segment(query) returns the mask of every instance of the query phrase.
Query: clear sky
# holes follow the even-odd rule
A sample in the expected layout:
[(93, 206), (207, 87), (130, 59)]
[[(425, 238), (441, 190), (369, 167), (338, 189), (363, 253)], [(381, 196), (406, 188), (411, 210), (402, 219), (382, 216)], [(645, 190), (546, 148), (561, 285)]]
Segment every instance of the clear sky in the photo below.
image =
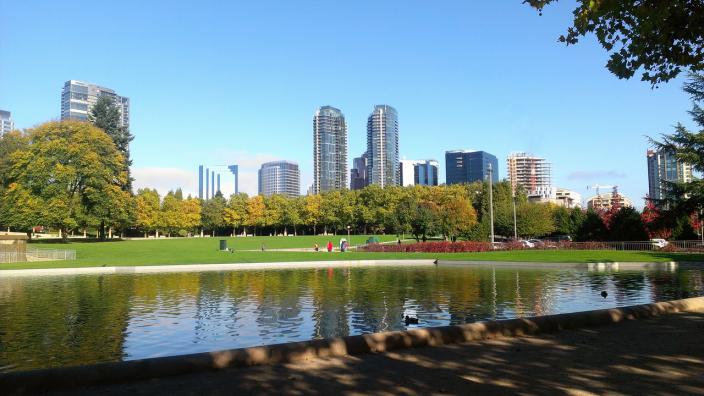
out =
[(182, 1), (0, 1), (0, 108), (11, 111), (19, 129), (60, 117), (60, 91), (65, 80), (77, 79), (109, 87), (130, 98), (133, 168), (137, 186), (155, 186), (162, 192), (179, 186), (191, 194), (197, 191), (197, 165), (241, 164), (241, 191), (256, 193), (256, 170), (263, 160), (286, 159), (300, 163), (303, 193), (312, 180), (312, 117), (316, 107), (329, 104), (343, 110), (348, 124), (349, 163), (366, 149), (366, 119), (375, 104), (392, 104), (399, 112), (401, 157), (440, 160), (440, 181), (444, 180), (444, 150), (463, 148), (485, 150), (499, 157), (500, 177), (506, 177), (506, 156), (515, 151), (532, 152), (553, 162), (554, 184), (588, 195), (587, 184), (615, 184), (640, 206), (647, 191), (646, 137), (670, 132), (678, 120), (689, 126), (689, 99), (681, 90), (682, 78), (655, 89), (638, 80), (619, 80), (603, 68), (608, 55), (591, 37), (571, 48), (556, 42), (571, 21), (572, 1), (561, 1), (545, 10), (542, 17), (519, 0), (489, 1), (254, 1), (250, 2)]

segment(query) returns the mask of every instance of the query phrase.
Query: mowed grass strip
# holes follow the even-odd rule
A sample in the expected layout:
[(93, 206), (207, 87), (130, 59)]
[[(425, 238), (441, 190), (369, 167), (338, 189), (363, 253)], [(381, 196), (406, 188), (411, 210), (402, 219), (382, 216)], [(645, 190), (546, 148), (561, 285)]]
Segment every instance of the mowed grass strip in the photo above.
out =
[[(341, 236), (301, 236), (293, 237), (207, 238), (196, 238), (95, 242), (50, 243), (44, 242), (32, 243), (32, 247), (43, 248), (74, 249), (77, 253), (78, 260), (0, 264), (0, 269), (62, 268), (100, 266), (131, 266), (188, 264), (279, 262), (341, 260), (384, 260), (429, 259), (471, 261), (555, 262), (577, 263), (600, 262), (654, 262), (687, 261), (704, 262), (704, 255), (656, 252), (618, 251), (580, 251), (532, 250), (467, 253), (414, 253), (324, 252), (324, 246), (330, 239), (336, 247)], [(300, 248), (311, 248), (316, 241), (321, 247), (321, 252), (294, 252), (260, 251), (262, 243), (269, 249)], [(220, 239), (227, 239), (229, 247), (236, 249), (234, 253), (222, 252), (218, 250)], [(352, 236), (352, 244), (359, 244), (367, 240), (368, 236)], [(381, 241), (394, 241), (395, 236), (378, 236)]]

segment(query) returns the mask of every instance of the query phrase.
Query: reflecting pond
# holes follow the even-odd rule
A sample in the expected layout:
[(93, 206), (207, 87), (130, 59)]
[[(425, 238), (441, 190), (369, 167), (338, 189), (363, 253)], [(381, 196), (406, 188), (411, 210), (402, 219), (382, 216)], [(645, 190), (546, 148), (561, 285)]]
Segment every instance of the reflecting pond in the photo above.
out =
[[(404, 315), (418, 316), (420, 326), (433, 326), (614, 307), (704, 295), (703, 266), (689, 266), (671, 270), (643, 270), (604, 272), (569, 269), (517, 269), (458, 266), (381, 266), (323, 269), (255, 270), (244, 271), (25, 277), (0, 277), (0, 371), (8, 371), (164, 356), (328, 337), (405, 329)], [(599, 294), (608, 291), (606, 299)]]

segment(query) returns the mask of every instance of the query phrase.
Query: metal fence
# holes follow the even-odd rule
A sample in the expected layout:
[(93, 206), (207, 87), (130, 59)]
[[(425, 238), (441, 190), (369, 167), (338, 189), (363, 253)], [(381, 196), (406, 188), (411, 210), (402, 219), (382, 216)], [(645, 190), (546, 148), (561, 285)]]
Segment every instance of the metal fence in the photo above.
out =
[(700, 240), (685, 240), (681, 241), (669, 241), (664, 244), (651, 241), (616, 241), (594, 242), (571, 242), (567, 241), (561, 242), (541, 242), (534, 245), (531, 249), (547, 249), (570, 250), (605, 250), (652, 251), (675, 252), (704, 252), (704, 243)]
[(9, 263), (33, 261), (43, 261), (66, 260), (76, 260), (76, 250), (46, 249), (27, 248), (26, 252), (18, 252), (0, 251), (0, 263)]

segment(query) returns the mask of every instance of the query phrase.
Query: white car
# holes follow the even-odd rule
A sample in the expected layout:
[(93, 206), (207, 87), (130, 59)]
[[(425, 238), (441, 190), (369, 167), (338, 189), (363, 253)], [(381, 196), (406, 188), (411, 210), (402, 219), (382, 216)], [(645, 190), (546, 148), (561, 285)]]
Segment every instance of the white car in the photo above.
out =
[(535, 243), (529, 240), (522, 240), (520, 241), (524, 248), (525, 247), (529, 248), (533, 248), (535, 247)]
[(669, 244), (665, 239), (657, 238), (653, 238), (655, 239), (651, 239), (651, 243), (652, 243), (654, 247), (661, 248), (665, 247), (666, 246)]

